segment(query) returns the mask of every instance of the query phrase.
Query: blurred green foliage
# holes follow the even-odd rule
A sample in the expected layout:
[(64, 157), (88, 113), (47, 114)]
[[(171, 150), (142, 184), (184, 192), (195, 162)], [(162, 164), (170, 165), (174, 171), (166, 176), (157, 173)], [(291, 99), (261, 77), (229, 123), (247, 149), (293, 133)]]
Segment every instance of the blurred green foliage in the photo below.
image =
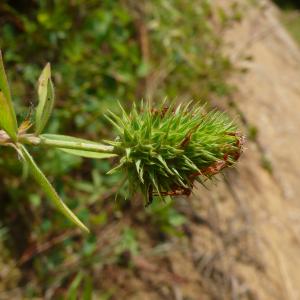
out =
[(156, 199), (149, 208), (148, 212), (152, 217), (153, 223), (160, 231), (160, 236), (169, 235), (181, 236), (183, 233), (181, 226), (186, 223), (186, 217), (175, 209), (172, 204), (172, 200), (170, 197), (166, 199), (166, 204), (162, 206), (160, 202)]
[(283, 8), (300, 8), (300, 4), (298, 0), (273, 0), (273, 2), (274, 2), (279, 6)]
[(300, 10), (290, 9), (286, 9), (282, 11), (281, 19), (286, 28), (298, 44), (299, 46), (300, 44)]
[[(102, 116), (107, 109), (116, 110), (118, 99), (125, 107), (142, 98), (158, 102), (167, 96), (171, 99), (184, 100), (194, 98), (200, 101), (208, 101), (209, 97), (227, 95), (232, 89), (224, 82), (232, 68), (228, 59), (222, 52), (222, 33), (234, 20), (239, 20), (241, 16), (236, 6), (227, 12), (219, 8), (214, 8), (209, 0), (158, 0), (152, 1), (112, 0), (47, 0), (11, 1), (5, 0), (0, 2), (0, 47), (3, 52), (16, 110), (20, 121), (31, 115), (28, 106), (36, 105), (36, 81), (42, 68), (47, 61), (51, 62), (57, 100), (54, 115), (48, 127), (48, 132), (58, 132), (98, 140), (111, 136), (112, 128)], [(134, 255), (139, 253), (139, 237), (135, 232), (144, 226), (151, 232), (162, 232), (170, 236), (177, 235), (181, 225), (185, 223), (185, 217), (169, 204), (165, 206), (155, 206), (145, 212), (142, 207), (130, 202), (113, 202), (117, 189), (118, 176), (103, 176), (110, 168), (109, 162), (83, 159), (51, 150), (32, 152), (54, 184), (57, 190), (72, 210), (91, 228), (93, 233), (88, 237), (81, 237), (61, 215), (50, 208), (33, 185), (24, 183), (20, 176), (22, 172), (14, 153), (8, 149), (0, 149), (0, 191), (1, 207), (0, 218), (6, 238), (0, 238), (22, 272), (14, 284), (20, 287), (24, 298), (41, 297), (47, 293), (48, 297), (74, 299), (86, 294), (86, 299), (91, 299), (91, 294), (98, 295), (98, 299), (110, 299), (111, 292), (93, 275), (96, 269), (101, 276), (105, 263), (117, 263), (121, 252), (128, 251)], [(122, 220), (130, 220), (131, 227), (106, 238), (106, 232), (116, 221), (122, 224)]]

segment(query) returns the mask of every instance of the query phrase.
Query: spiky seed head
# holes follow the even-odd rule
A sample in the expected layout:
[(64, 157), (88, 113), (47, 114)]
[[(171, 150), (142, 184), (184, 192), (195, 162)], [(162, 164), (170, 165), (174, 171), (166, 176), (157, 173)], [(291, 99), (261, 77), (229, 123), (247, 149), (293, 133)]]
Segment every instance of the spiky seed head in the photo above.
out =
[(115, 152), (119, 154), (120, 158), (119, 164), (108, 173), (120, 172), (125, 173), (127, 184), (131, 193), (140, 190), (145, 197), (147, 203), (151, 203), (153, 195), (162, 198), (167, 195), (189, 195), (193, 189), (195, 180), (203, 184), (205, 180), (210, 179), (226, 167), (234, 164), (242, 152), (243, 138), (238, 132), (236, 125), (222, 112), (214, 111), (206, 112), (203, 106), (187, 104), (182, 106), (163, 106), (158, 109), (151, 108), (149, 104), (142, 104), (138, 109), (135, 104), (128, 115), (120, 105), (123, 114), (119, 116), (112, 113), (107, 117), (118, 131), (119, 135), (116, 140), (109, 143), (114, 146)]

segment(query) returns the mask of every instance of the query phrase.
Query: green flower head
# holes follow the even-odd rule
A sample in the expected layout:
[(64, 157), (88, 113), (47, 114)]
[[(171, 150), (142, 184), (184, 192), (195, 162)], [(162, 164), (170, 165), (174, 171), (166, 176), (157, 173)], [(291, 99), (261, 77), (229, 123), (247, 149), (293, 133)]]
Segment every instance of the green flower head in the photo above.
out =
[(158, 109), (151, 108), (149, 104), (143, 104), (138, 109), (135, 104), (128, 115), (121, 106), (122, 116), (118, 116), (112, 113), (107, 117), (118, 131), (119, 135), (115, 141), (109, 143), (114, 146), (114, 152), (120, 156), (119, 164), (108, 173), (120, 172), (125, 173), (130, 193), (140, 190), (145, 197), (147, 204), (151, 203), (154, 195), (160, 197), (178, 195), (190, 195), (196, 181), (203, 184), (205, 180), (210, 179), (226, 167), (231, 166), (236, 162), (242, 152), (243, 138), (238, 132), (236, 125), (223, 113), (217, 111), (205, 112), (204, 106), (194, 106), (190, 104), (167, 107), (163, 105)]

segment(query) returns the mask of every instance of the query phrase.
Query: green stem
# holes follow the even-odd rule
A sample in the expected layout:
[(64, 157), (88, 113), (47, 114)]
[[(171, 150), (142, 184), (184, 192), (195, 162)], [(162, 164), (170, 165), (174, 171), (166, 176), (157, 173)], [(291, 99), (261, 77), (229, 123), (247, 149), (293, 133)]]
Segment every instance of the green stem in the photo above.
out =
[(78, 150), (90, 151), (102, 153), (114, 153), (114, 147), (96, 143), (83, 142), (63, 140), (57, 139), (47, 138), (43, 136), (39, 136), (29, 135), (30, 134), (19, 137), (19, 141), (20, 143), (38, 146), (45, 146), (59, 148), (71, 149)]

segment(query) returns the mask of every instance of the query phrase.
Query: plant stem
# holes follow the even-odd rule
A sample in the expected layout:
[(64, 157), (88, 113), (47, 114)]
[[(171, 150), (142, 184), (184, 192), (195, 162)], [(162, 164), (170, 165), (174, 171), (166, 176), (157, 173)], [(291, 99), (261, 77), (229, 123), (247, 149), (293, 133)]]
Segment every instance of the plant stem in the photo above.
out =
[(114, 147), (96, 143), (92, 142), (90, 144), (87, 140), (87, 142), (83, 142), (64, 140), (59, 139), (47, 138), (43, 136), (39, 136), (29, 135), (30, 134), (19, 137), (19, 142), (26, 144), (28, 144), (38, 146), (44, 146), (57, 148), (61, 148), (79, 150), (96, 152), (103, 153), (114, 153)]

